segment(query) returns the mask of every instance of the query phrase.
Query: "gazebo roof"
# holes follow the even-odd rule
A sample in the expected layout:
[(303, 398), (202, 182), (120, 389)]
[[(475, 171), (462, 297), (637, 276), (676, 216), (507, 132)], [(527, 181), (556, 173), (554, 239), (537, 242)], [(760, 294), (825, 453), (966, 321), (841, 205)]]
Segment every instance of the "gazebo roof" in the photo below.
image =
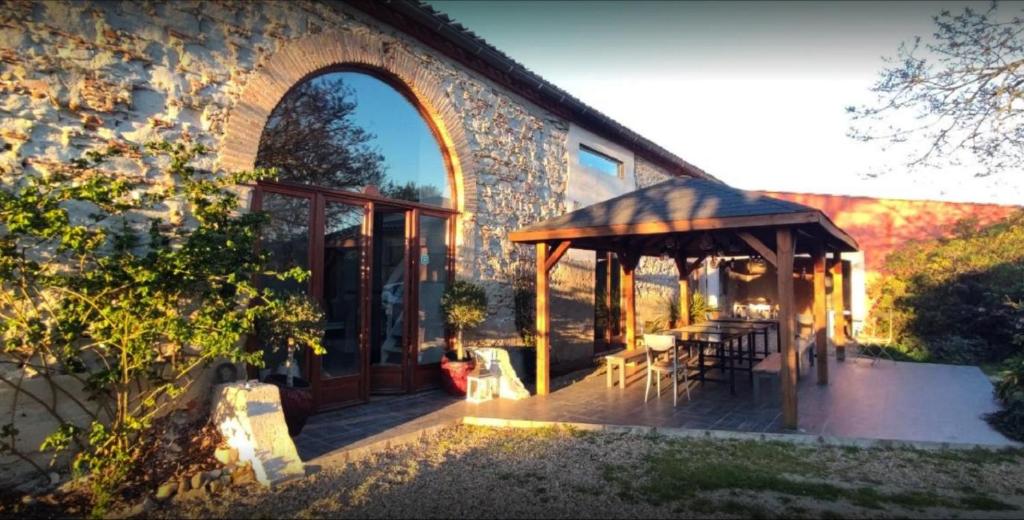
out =
[[(513, 242), (532, 243), (571, 240), (573, 248), (598, 250), (627, 248), (641, 254), (659, 254), (665, 246), (647, 239), (652, 235), (663, 235), (707, 232), (725, 253), (734, 253), (741, 241), (734, 241), (729, 237), (737, 232), (751, 233), (767, 243), (774, 242), (771, 231), (778, 227), (793, 227), (797, 233), (797, 252), (808, 252), (817, 244), (838, 252), (852, 252), (858, 250), (856, 241), (840, 229), (820, 210), (792, 202), (776, 199), (759, 193), (737, 189), (713, 180), (677, 177), (556, 217), (534, 224), (510, 233)], [(677, 249), (692, 250), (698, 246), (695, 239), (674, 245)], [(706, 239), (702, 247), (707, 247)]]

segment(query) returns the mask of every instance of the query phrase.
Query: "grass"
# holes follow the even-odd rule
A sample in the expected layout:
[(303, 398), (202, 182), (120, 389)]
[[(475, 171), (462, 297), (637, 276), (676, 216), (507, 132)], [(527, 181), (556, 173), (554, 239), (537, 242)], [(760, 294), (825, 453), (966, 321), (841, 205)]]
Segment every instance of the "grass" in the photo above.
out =
[[(966, 496), (956, 497), (918, 490), (884, 491), (865, 485), (840, 485), (827, 480), (828, 467), (810, 455), (815, 448), (775, 442), (669, 440), (646, 456), (641, 472), (633, 475), (624, 467), (605, 467), (605, 479), (616, 487), (622, 499), (642, 499), (657, 504), (687, 501), (692, 509), (700, 514), (712, 512), (702, 494), (724, 490), (776, 494), (786, 497), (801, 497), (831, 503), (843, 501), (865, 509), (880, 510), (893, 506), (914, 510), (937, 507), (952, 510), (997, 511), (1016, 510), (1015, 506), (976, 491)], [(1020, 451), (995, 452), (982, 450), (963, 451), (917, 452), (912, 450), (904, 453), (924, 462), (943, 464), (987, 465), (1015, 461)], [(727, 502), (718, 502), (713, 511), (750, 516), (749, 506)], [(853, 447), (836, 450), (847, 456), (856, 456), (862, 451)]]
[(157, 509), (160, 517), (501, 517), (696, 517), (717, 516), (751, 518), (937, 517), (1019, 517), (1024, 498), (1024, 450), (988, 451), (938, 451), (889, 448), (862, 448), (703, 438), (681, 438), (652, 434), (592, 432), (563, 428), (515, 429), (457, 426), (432, 433), (415, 444), (396, 448), (363, 461), (323, 470), (319, 475), (270, 490), (231, 495), (183, 508)]

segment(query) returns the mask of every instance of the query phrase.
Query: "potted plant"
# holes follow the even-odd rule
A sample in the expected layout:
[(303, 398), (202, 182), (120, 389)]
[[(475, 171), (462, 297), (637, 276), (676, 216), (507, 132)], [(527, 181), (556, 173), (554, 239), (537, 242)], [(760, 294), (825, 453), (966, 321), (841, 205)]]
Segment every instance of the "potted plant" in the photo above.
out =
[(463, 340), (463, 333), (466, 329), (474, 327), (481, 323), (487, 315), (487, 298), (483, 288), (473, 283), (462, 281), (455, 281), (444, 292), (441, 299), (441, 310), (444, 321), (454, 335), (454, 350), (448, 351), (441, 361), (442, 381), (445, 389), (453, 395), (465, 395), (468, 374), (475, 368), (474, 358), (467, 355)]
[(274, 372), (266, 376), (263, 382), (279, 386), (281, 404), (290, 436), (296, 436), (301, 432), (309, 416), (313, 413), (315, 405), (309, 381), (299, 376), (300, 371), (295, 358), (295, 353), (304, 346), (317, 355), (325, 353), (321, 342), (323, 335), (323, 314), (318, 305), (307, 297), (294, 295), (281, 302), (264, 308), (257, 324), (257, 334), (262, 343), (272, 352), (282, 348), (286, 350), (286, 358)]

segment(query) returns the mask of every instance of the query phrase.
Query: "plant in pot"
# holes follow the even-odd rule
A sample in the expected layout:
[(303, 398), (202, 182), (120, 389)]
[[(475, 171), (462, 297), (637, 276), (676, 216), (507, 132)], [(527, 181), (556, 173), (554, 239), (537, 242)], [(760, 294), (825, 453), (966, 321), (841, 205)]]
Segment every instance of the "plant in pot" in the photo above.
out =
[(300, 371), (295, 358), (300, 349), (307, 348), (314, 354), (321, 355), (324, 351), (321, 340), (323, 336), (323, 314), (317, 303), (304, 296), (294, 295), (284, 300), (276, 300), (263, 309), (256, 329), (258, 338), (270, 352), (284, 350), (286, 354), (284, 361), (273, 371), (265, 377), (263, 382), (275, 385), (279, 387), (283, 413), (291, 436), (298, 435), (314, 410), (314, 402), (309, 381), (299, 376)]
[(441, 299), (441, 310), (445, 323), (454, 334), (455, 349), (446, 353), (441, 362), (442, 379), (445, 389), (453, 395), (465, 395), (468, 375), (475, 367), (474, 359), (467, 354), (463, 341), (463, 332), (480, 324), (486, 316), (487, 308), (487, 298), (483, 288), (473, 283), (462, 281), (455, 281), (444, 292)]

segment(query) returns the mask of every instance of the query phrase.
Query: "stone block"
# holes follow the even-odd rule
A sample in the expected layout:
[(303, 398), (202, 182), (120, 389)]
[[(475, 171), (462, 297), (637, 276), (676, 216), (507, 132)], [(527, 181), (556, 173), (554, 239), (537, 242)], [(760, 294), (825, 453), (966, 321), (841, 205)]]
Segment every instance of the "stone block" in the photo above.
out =
[(304, 467), (287, 429), (281, 405), (279, 391), (277, 386), (250, 381), (224, 384), (214, 387), (212, 407), (212, 419), (229, 445), (238, 451), (239, 460), (251, 464), (256, 480), (267, 487), (305, 475)]

